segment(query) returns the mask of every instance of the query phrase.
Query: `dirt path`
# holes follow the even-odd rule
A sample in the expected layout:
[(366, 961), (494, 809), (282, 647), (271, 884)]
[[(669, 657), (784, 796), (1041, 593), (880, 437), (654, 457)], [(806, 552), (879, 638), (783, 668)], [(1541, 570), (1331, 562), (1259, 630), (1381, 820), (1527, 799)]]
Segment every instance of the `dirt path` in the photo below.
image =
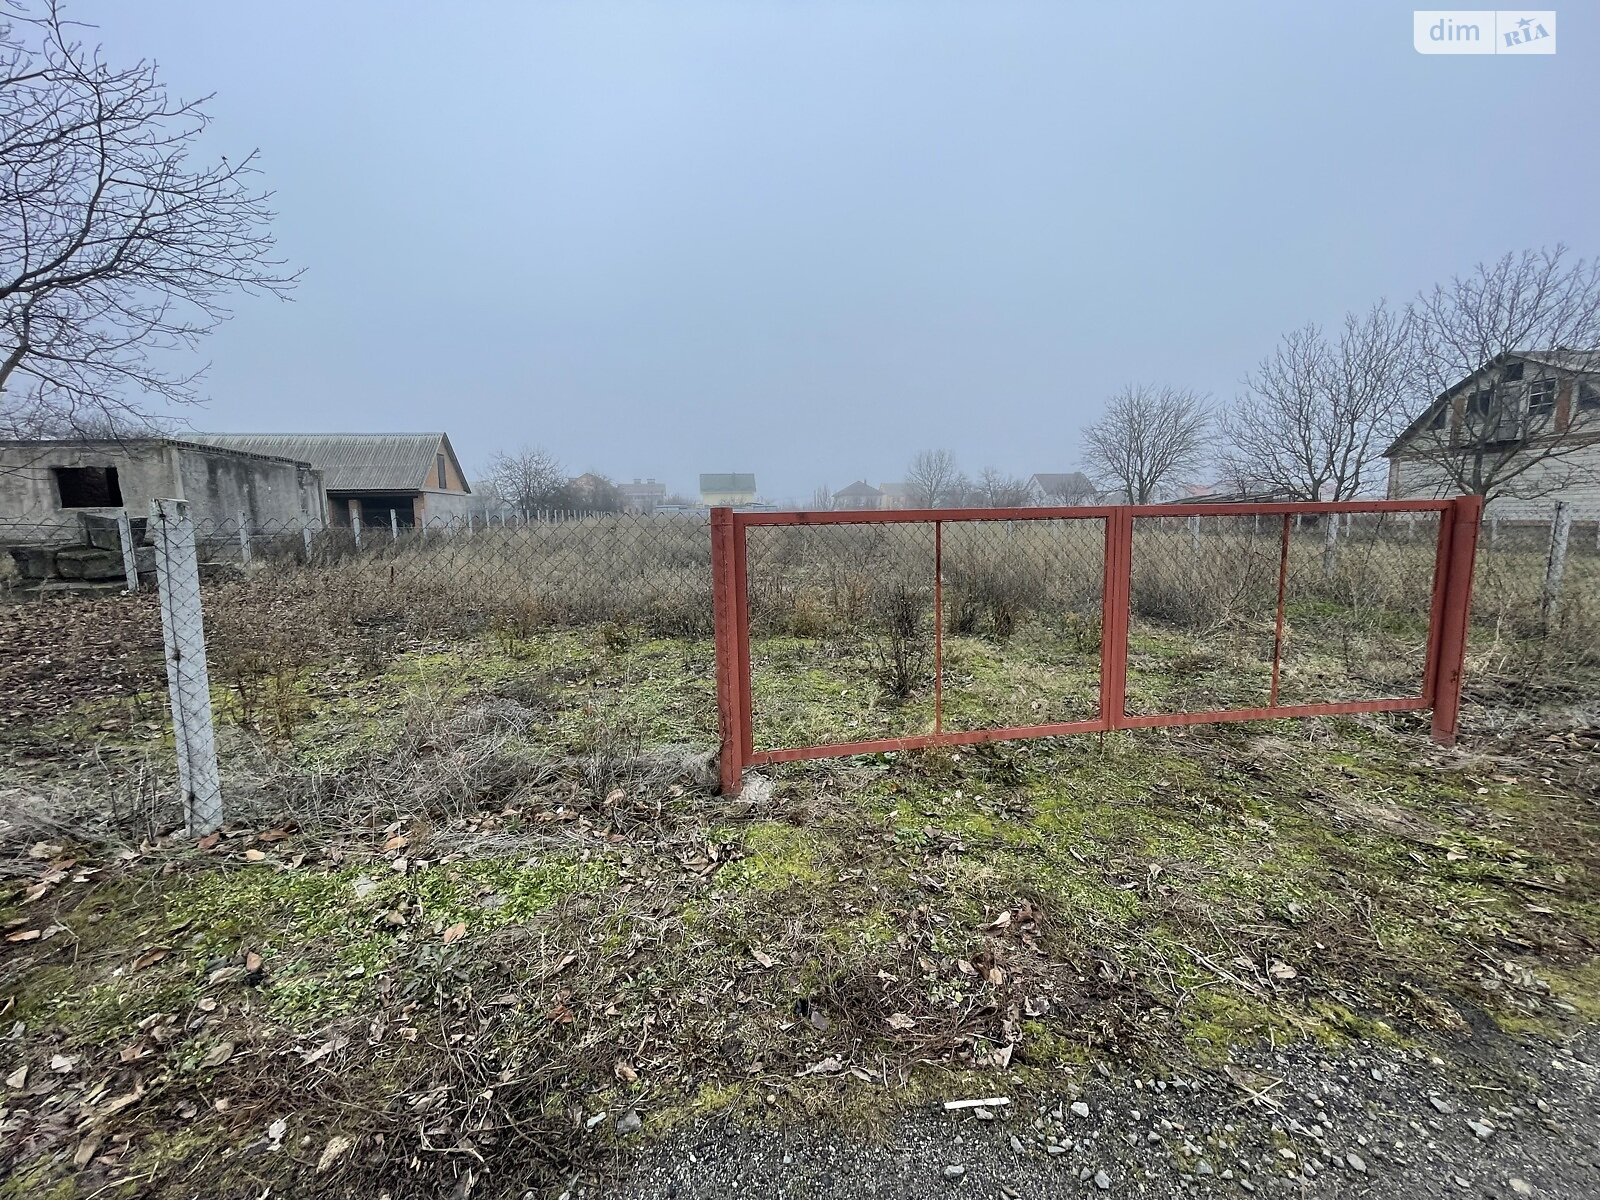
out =
[(1238, 1056), (1234, 1068), (1197, 1079), (1154, 1079), (1091, 1071), (1056, 1097), (994, 1109), (992, 1120), (974, 1112), (913, 1114), (868, 1140), (821, 1128), (762, 1130), (706, 1121), (612, 1164), (604, 1179), (574, 1182), (567, 1196), (651, 1200), (738, 1196), (919, 1198), (964, 1196), (1030, 1200), (1078, 1195), (1425, 1198), (1527, 1196), (1572, 1199), (1600, 1196), (1600, 1031), (1591, 1030), (1562, 1048), (1480, 1032), (1450, 1065), (1429, 1053), (1384, 1047), (1327, 1053), (1310, 1048)]

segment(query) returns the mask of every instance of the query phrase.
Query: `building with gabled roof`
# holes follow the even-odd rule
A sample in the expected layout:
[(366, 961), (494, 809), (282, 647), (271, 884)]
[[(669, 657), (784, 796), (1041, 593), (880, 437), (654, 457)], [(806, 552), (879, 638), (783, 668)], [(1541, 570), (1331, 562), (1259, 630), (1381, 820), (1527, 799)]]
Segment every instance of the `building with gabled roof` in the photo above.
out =
[(443, 432), (350, 434), (298, 433), (207, 433), (186, 435), (188, 441), (254, 454), (308, 463), (322, 474), (328, 522), (348, 526), (358, 516), (363, 525), (389, 525), (391, 520), (406, 526), (465, 517), (471, 489), (447, 435)]
[(754, 473), (704, 473), (699, 475), (699, 489), (701, 505), (709, 506), (744, 506), (754, 502), (757, 494), (756, 479)]
[(882, 507), (883, 491), (863, 480), (858, 480), (832, 493), (832, 502), (834, 510), (876, 510)]

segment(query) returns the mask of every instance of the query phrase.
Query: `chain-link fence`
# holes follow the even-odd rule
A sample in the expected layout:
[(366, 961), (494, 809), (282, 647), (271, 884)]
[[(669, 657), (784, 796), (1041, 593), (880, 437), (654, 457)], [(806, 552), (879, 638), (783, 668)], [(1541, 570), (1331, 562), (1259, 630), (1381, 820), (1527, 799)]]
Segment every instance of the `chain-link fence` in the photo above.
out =
[[(315, 714), (380, 706), (415, 666), (445, 653), (480, 662), (546, 654), (554, 659), (640, 640), (676, 648), (685, 671), (641, 684), (682, 690), (693, 713), (669, 734), (714, 745), (714, 720), (706, 719), (712, 622), (710, 523), (706, 514), (600, 514), (559, 519), (342, 526), (197, 521), (193, 534), (222, 776), (252, 738), (291, 743)], [(939, 546), (930, 526), (752, 527), (748, 555), (755, 730), (772, 745), (895, 736), (927, 729), (938, 704), (947, 730), (1068, 722), (1094, 714), (1098, 700), (1105, 521), (945, 522)], [(1134, 530), (1127, 695), (1130, 714), (1319, 702), (1414, 694), (1421, 686), (1438, 526), (1432, 513), (1295, 518), (1287, 534), (1278, 516), (1139, 517)], [(170, 754), (174, 727), (157, 598), (153, 532), (145, 514), (131, 514), (128, 548), (102, 527), (65, 538), (59, 526), (0, 527), (0, 627), (7, 754), (64, 762), (88, 748), (114, 768), (158, 735)], [(1592, 687), (1600, 667), (1600, 513), (1570, 509), (1544, 520), (1486, 520), (1480, 540), (1469, 663), (1469, 697), (1509, 706)], [(944, 657), (943, 693), (933, 695), (931, 659), (937, 639)], [(934, 629), (934, 588), (942, 588), (943, 628)], [(1280, 625), (1277, 565), (1287, 555)]]

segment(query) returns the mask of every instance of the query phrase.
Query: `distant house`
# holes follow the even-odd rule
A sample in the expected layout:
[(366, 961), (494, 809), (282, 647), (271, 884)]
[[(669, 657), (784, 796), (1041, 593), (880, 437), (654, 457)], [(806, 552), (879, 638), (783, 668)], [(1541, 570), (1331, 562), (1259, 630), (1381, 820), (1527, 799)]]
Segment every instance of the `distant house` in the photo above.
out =
[(1466, 491), (1474, 473), (1504, 481), (1490, 505), (1495, 516), (1536, 518), (1548, 514), (1552, 502), (1562, 500), (1584, 508), (1600, 507), (1600, 351), (1530, 350), (1502, 354), (1439, 395), (1384, 451), (1389, 462), (1388, 495), (1393, 499), (1436, 498)]
[(405, 526), (464, 517), (470, 506), (470, 488), (446, 433), (397, 434), (190, 434), (190, 441), (253, 454), (274, 456), (309, 463), (322, 473), (329, 524), (349, 526), (358, 515), (364, 526), (388, 526), (392, 519)]
[(699, 475), (699, 490), (701, 504), (708, 507), (721, 506), (744, 506), (754, 503), (757, 494), (756, 481), (754, 473), (709, 473)]
[(665, 485), (652, 478), (642, 480), (636, 477), (632, 482), (616, 485), (622, 498), (625, 511), (637, 514), (650, 514), (667, 502), (667, 490)]
[(1095, 501), (1099, 495), (1098, 490), (1083, 472), (1039, 473), (1031, 475), (1026, 486), (1030, 504), (1037, 506), (1066, 506), (1087, 504)]
[(199, 526), (247, 521), (257, 529), (275, 524), (322, 523), (323, 476), (306, 461), (201, 444), (189, 439), (154, 437), (111, 440), (0, 441), (0, 524), (28, 528), (30, 540), (44, 540), (57, 534), (70, 535), (80, 527), (80, 514), (113, 516), (124, 509), (134, 519), (147, 517), (152, 499), (188, 500), (191, 516)]
[(878, 489), (881, 495), (880, 508), (887, 510), (901, 510), (910, 507), (910, 491), (907, 485), (901, 481), (893, 481), (880, 484)]
[(833, 493), (832, 501), (834, 510), (876, 510), (882, 507), (883, 491), (862, 480), (858, 480)]

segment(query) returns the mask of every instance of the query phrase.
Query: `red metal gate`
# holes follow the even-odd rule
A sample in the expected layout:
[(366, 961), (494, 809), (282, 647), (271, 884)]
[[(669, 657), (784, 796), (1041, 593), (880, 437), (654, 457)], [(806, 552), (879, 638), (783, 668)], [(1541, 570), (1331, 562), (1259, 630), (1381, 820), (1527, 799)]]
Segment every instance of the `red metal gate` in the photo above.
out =
[[(1170, 505), (836, 512), (745, 512), (723, 507), (711, 510), (717, 696), (721, 734), (721, 781), (724, 792), (737, 791), (744, 768), (779, 762), (1023, 738), (1224, 721), (1433, 709), (1432, 735), (1439, 743), (1452, 744), (1457, 733), (1475, 551), (1482, 510), (1482, 497), (1467, 496), (1449, 500), (1310, 503), (1206, 503)], [(753, 726), (748, 555), (748, 532), (752, 527), (870, 525), (931, 525), (933, 532), (933, 727), (931, 732), (844, 742), (756, 749)], [(1088, 719), (1020, 726), (950, 730), (944, 723), (944, 529), (948, 523), (1055, 521), (1098, 520), (1104, 524), (1097, 715)], [(1134, 529), (1136, 519), (1221, 518), (1278, 518), (1281, 525), (1270, 695), (1266, 706), (1175, 712), (1128, 712), (1127, 696)], [(1278, 703), (1291, 530), (1300, 520), (1333, 521), (1345, 514), (1424, 514), (1438, 521), (1425, 661), (1420, 691), (1413, 695), (1322, 703)]]

